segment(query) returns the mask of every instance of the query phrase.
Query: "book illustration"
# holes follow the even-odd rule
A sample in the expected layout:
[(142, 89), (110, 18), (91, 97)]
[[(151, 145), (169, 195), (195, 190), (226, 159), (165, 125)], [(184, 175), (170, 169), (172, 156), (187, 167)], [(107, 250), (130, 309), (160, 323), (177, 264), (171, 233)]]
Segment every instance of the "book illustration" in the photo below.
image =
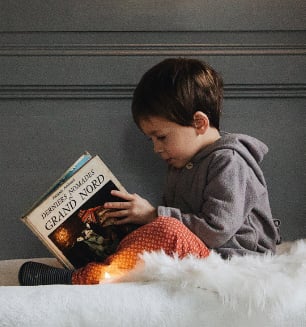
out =
[[(136, 228), (136, 226), (130, 224), (122, 225), (114, 225), (112, 220), (108, 221), (100, 218), (101, 214), (106, 212), (107, 209), (104, 209), (103, 204), (108, 201), (117, 201), (118, 199), (111, 196), (110, 191), (118, 188), (110, 181), (98, 192), (94, 194), (91, 198), (72, 215), (48, 236), (50, 239), (69, 260), (75, 268), (81, 267), (92, 261), (100, 262), (104, 261), (108, 256), (114, 253), (119, 243), (123, 237)], [(100, 202), (103, 198), (103, 203)]]
[(107, 209), (102, 206), (96, 206), (98, 207), (87, 209), (89, 210), (80, 210), (78, 214), (78, 215), (83, 222), (88, 223), (94, 223), (98, 224), (103, 227), (115, 224), (116, 220), (115, 218), (108, 218), (107, 220), (106, 213), (110, 211), (111, 211), (111, 209)]
[(125, 190), (121, 184), (98, 156), (92, 157), (86, 152), (86, 158), (81, 157), (78, 164), (74, 170), (70, 168), (49, 190), (22, 219), (22, 220), (54, 255), (69, 269), (79, 268), (93, 261), (100, 262), (116, 251), (118, 245), (122, 238), (139, 226), (130, 224), (116, 225), (114, 219), (105, 219), (106, 210), (104, 206), (104, 202), (123, 201), (111, 195), (111, 190)]

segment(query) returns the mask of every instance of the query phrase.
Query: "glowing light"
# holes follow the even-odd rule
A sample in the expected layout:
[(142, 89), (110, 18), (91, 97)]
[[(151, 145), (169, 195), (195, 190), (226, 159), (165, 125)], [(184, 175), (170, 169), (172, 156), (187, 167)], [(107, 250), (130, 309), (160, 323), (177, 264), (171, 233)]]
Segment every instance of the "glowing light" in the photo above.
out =
[(112, 283), (118, 281), (123, 275), (125, 271), (123, 270), (121, 270), (116, 267), (109, 265), (111, 266), (107, 266), (107, 271), (104, 271), (102, 274), (103, 277), (102, 278), (100, 281), (100, 283)]
[(110, 279), (111, 277), (111, 275), (107, 272), (104, 273), (104, 278), (106, 279)]

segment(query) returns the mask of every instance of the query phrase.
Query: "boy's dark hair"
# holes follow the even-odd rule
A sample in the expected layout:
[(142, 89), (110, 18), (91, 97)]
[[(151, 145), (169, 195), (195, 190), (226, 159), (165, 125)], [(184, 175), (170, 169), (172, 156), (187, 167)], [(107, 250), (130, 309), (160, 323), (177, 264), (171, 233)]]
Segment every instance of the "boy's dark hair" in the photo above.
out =
[(134, 92), (132, 104), (132, 112), (135, 123), (139, 126), (141, 120), (154, 116), (159, 116), (181, 125), (190, 127), (193, 123), (193, 116), (196, 111), (201, 111), (207, 115), (211, 126), (219, 129), (219, 122), (221, 111), (223, 96), (223, 81), (221, 76), (213, 69), (205, 63), (195, 59), (177, 58), (169, 58), (154, 66), (144, 74)]

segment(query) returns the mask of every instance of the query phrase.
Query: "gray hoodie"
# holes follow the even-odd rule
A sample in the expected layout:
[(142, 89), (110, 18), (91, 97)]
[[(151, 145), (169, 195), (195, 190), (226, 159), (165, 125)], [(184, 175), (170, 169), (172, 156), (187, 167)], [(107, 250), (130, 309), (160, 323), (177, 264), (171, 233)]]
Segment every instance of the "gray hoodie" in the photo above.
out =
[(225, 258), (235, 254), (275, 252), (275, 246), (279, 238), (279, 233), (274, 223), (271, 212), (265, 179), (259, 165), (268, 149), (264, 143), (252, 137), (245, 135), (224, 133), (221, 138), (201, 151), (183, 168), (178, 169), (173, 167), (169, 167), (164, 196), (163, 206), (158, 206), (158, 215), (169, 216), (179, 219), (205, 243), (208, 247), (216, 250)]

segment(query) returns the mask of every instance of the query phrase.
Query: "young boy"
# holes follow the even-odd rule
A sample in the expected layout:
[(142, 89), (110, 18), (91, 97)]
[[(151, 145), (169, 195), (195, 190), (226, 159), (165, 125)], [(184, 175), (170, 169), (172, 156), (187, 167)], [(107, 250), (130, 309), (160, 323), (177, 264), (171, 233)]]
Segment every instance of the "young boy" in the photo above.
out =
[(223, 82), (219, 74), (206, 64), (194, 59), (173, 58), (164, 60), (145, 73), (134, 92), (132, 111), (134, 119), (139, 128), (152, 140), (154, 150), (168, 165), (168, 173), (162, 205), (155, 208), (146, 200), (135, 194), (127, 194), (117, 191), (111, 193), (125, 201), (105, 204), (105, 207), (119, 210), (109, 212), (107, 217), (120, 217), (118, 224), (133, 223), (145, 224), (150, 222), (158, 216), (167, 216), (176, 218), (184, 224), (210, 248), (218, 252), (225, 258), (238, 254), (275, 252), (275, 246), (280, 240), (279, 232), (271, 213), (265, 179), (259, 165), (268, 150), (267, 146), (255, 138), (246, 135), (221, 133), (219, 127), (223, 93)]
[(143, 76), (134, 93), (132, 108), (134, 120), (143, 133), (152, 140), (154, 150), (168, 165), (168, 173), (162, 205), (155, 208), (145, 199), (138, 195), (115, 191), (111, 193), (125, 201), (105, 203), (103, 207), (113, 209), (107, 212), (105, 218), (117, 218), (117, 224), (134, 223), (143, 225), (123, 239), (115, 253), (102, 263), (92, 263), (73, 272), (54, 268), (31, 262), (25, 263), (20, 269), (19, 278), (21, 285), (32, 285), (54, 283), (67, 283), (80, 284), (99, 283), (107, 269), (119, 267), (122, 272), (135, 267), (140, 252), (163, 250), (170, 255), (176, 252), (180, 258), (190, 254), (205, 258), (209, 253), (209, 248), (219, 252), (224, 259), (238, 254), (275, 252), (275, 247), (280, 239), (278, 229), (272, 217), (265, 180), (259, 165), (268, 149), (262, 142), (249, 136), (237, 134), (220, 133), (219, 126), (223, 94), (223, 82), (219, 74), (206, 64), (197, 60), (177, 58), (165, 60), (153, 67)]

